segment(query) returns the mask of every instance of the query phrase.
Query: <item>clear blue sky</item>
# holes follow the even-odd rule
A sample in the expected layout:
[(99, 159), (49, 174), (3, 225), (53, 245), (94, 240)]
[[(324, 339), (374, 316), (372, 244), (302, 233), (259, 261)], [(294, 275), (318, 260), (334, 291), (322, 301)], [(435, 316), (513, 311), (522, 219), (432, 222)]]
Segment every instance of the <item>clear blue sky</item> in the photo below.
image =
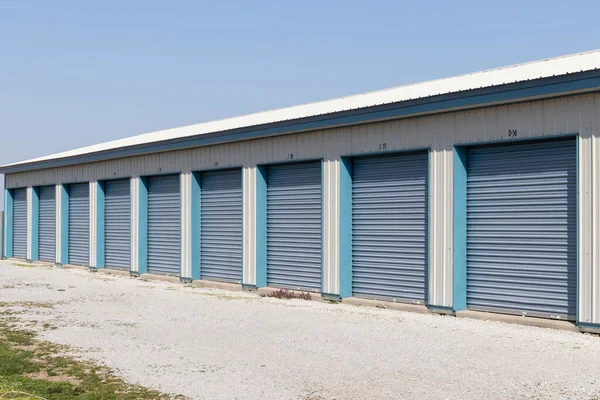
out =
[(0, 164), (12, 162), (140, 133), (319, 100), (592, 49), (600, 47), (600, 4), (596, 1), (567, 2), (558, 0), (485, 2), (479, 1), (301, 1), (128, 1), (2, 0), (0, 4)]

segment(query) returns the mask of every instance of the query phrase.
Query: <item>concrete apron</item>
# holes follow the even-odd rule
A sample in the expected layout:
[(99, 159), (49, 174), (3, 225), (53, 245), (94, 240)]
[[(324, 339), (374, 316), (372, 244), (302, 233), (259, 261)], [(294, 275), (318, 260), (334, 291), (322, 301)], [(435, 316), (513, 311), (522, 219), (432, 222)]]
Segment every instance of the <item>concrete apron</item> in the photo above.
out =
[[(414, 304), (352, 297), (342, 299), (341, 303), (357, 306), (372, 307), (424, 314), (440, 314), (453, 315), (458, 318), (465, 318), (501, 322), (512, 324), (577, 332), (589, 332), (598, 333), (584, 328), (580, 329), (573, 322), (504, 314), (467, 310), (449, 314), (435, 310), (430, 310), (427, 306)], [(197, 287), (219, 289), (233, 291), (245, 291), (252, 292), (262, 295), (268, 295), (282, 289), (278, 288), (266, 287), (247, 289), (240, 284), (205, 280), (196, 280), (184, 283)], [(139, 277), (143, 279), (176, 283), (183, 282), (179, 277), (153, 274), (140, 274)], [(287, 290), (296, 294), (309, 293), (312, 300), (326, 303), (333, 302), (325, 298), (319, 293), (305, 292), (293, 290)], [(97, 271), (103, 273), (124, 276), (130, 276), (130, 271), (113, 270), (102, 268)], [(87, 269), (87, 267), (73, 266), (62, 266), (68, 268), (82, 268)]]

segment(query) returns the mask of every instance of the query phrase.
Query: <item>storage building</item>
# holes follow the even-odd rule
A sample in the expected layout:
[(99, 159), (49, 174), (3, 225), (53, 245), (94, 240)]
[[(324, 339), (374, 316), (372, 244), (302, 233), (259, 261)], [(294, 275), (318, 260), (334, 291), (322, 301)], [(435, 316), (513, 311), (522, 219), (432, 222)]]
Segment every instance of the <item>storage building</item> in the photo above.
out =
[(0, 172), (5, 174), (5, 257), (130, 271), (134, 274), (167, 274), (186, 280), (212, 280), (239, 284), (249, 288), (266, 286), (316, 292), (330, 298), (357, 297), (418, 304), (443, 314), (467, 309), (573, 321), (584, 331), (600, 328), (600, 50), (347, 97), (151, 133), (2, 166)]

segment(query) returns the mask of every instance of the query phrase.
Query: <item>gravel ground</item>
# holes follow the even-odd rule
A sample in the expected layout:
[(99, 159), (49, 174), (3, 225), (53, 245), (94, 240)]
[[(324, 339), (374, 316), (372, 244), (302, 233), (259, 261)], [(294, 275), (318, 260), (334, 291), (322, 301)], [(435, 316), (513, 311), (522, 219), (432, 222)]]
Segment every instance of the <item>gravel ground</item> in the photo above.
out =
[[(56, 302), (54, 307), (18, 307), (22, 320), (36, 321), (42, 339), (72, 346), (76, 355), (111, 367), (128, 381), (166, 392), (202, 399), (522, 399), (589, 399), (600, 398), (600, 337), (576, 333), (482, 321), (311, 301), (262, 298), (251, 293), (199, 288), (54, 267), (24, 267), (3, 260), (0, 264), (0, 302)], [(57, 329), (42, 329), (44, 323), (50, 324)]]

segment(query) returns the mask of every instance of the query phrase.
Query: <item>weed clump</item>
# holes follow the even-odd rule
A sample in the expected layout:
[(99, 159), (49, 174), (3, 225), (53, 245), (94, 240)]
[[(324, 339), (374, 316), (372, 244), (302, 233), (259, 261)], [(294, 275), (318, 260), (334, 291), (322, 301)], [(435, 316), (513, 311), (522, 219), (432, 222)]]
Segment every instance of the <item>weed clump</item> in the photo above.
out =
[(281, 299), (295, 299), (308, 300), (312, 300), (310, 293), (306, 292), (294, 292), (284, 289), (280, 289), (270, 293), (265, 294), (261, 294), (261, 297), (269, 297)]

